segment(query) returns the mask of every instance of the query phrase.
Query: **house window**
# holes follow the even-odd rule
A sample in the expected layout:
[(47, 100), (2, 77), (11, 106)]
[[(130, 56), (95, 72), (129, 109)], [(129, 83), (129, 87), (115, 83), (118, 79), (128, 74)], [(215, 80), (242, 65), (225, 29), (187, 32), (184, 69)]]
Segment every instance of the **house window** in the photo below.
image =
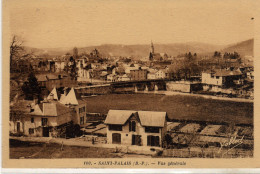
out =
[(85, 106), (81, 108), (79, 108), (79, 113), (81, 113), (85, 112)]
[(34, 123), (34, 117), (31, 117), (31, 123)]
[(219, 76), (216, 76), (216, 79), (219, 79)]
[(148, 133), (159, 133), (159, 127), (145, 127), (145, 132)]
[(29, 134), (34, 134), (34, 129), (33, 128), (29, 128)]
[(84, 124), (84, 117), (80, 117), (80, 124)]
[(47, 118), (42, 118), (42, 126), (47, 126), (48, 120)]
[(130, 121), (129, 124), (129, 132), (132, 132), (130, 131), (135, 132), (136, 130), (136, 122), (134, 121)]
[(115, 144), (121, 144), (121, 134), (117, 133), (113, 133), (112, 136), (112, 143)]
[(118, 131), (122, 131), (122, 126), (120, 125), (109, 125), (109, 130)]
[(158, 146), (159, 148), (160, 145), (159, 140), (159, 136), (147, 136), (147, 146)]

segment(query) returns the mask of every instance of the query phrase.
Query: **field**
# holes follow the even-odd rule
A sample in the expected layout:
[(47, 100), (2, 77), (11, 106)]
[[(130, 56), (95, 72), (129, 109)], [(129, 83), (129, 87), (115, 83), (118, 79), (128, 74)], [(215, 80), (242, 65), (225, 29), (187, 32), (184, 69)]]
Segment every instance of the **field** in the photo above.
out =
[(106, 114), (110, 109), (133, 110), (161, 111), (166, 111), (170, 119), (203, 121), (222, 122), (241, 124), (253, 124), (253, 103), (249, 103), (217, 100), (211, 99), (206, 99), (201, 97), (178, 95), (172, 96), (152, 94), (111, 94), (107, 95), (104, 95), (87, 98), (84, 99), (87, 101), (87, 112), (101, 113)]
[(67, 146), (63, 146), (63, 150), (61, 150), (61, 145), (59, 144), (50, 143), (48, 144), (42, 143), (24, 142), (16, 140), (10, 140), (10, 159), (29, 158), (42, 158), (40, 159), (49, 158), (118, 158), (119, 156), (113, 153), (113, 149), (102, 148), (92, 147), (87, 147)]

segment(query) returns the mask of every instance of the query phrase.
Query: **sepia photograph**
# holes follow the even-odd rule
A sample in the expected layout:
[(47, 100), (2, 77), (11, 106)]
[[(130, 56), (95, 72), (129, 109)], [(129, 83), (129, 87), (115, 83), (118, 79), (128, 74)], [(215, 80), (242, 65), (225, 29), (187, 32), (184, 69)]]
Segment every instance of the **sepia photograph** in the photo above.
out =
[[(243, 1), (207, 1), (203, 0), (193, 1), (148, 0), (136, 1), (89, 1), (77, 0), (73, 1), (3, 0), (5, 36), (6, 66), (8, 70), (8, 106), (7, 111), (3, 114), (6, 131), (8, 135), (4, 137), (8, 144), (8, 158), (20, 161), (32, 159), (84, 159), (84, 167), (109, 167), (113, 166), (136, 167), (179, 167), (187, 165), (185, 159), (254, 159), (255, 140), (254, 103), (254, 63), (255, 17), (252, 9), (254, 4)], [(130, 161), (126, 159), (147, 159), (141, 162)], [(163, 163), (159, 159), (171, 159), (171, 162)]]

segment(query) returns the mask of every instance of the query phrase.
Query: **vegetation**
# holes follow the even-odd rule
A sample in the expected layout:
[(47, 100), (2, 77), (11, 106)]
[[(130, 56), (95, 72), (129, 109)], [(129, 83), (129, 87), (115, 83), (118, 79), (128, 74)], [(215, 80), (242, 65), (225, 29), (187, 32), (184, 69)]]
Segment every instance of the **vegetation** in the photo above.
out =
[(27, 100), (31, 100), (35, 99), (35, 96), (39, 101), (40, 99), (41, 89), (38, 83), (37, 79), (34, 74), (35, 73), (30, 73), (26, 82), (25, 81), (22, 87), (22, 90), (25, 96), (26, 101)]
[(13, 60), (18, 57), (19, 57), (21, 52), (23, 51), (23, 47), (22, 46), (23, 42), (22, 41), (18, 39), (18, 37), (14, 35), (12, 38), (12, 40), (10, 46), (10, 67), (12, 67)]
[(70, 76), (72, 81), (73, 80), (77, 80), (77, 74), (78, 68), (76, 66), (76, 60), (72, 55), (69, 60), (69, 62), (64, 68), (64, 69)]
[(89, 147), (84, 147), (68, 146), (64, 145), (61, 151), (61, 145), (52, 143), (47, 144), (43, 143), (25, 142), (20, 141), (16, 140), (10, 140), (10, 159), (29, 158), (39, 158), (43, 159), (58, 158), (111, 158), (115, 157), (118, 158), (117, 154), (112, 153), (115, 151), (112, 149), (105, 148)]
[(174, 74), (174, 77), (178, 79), (188, 79), (192, 77), (190, 76), (196, 76), (200, 74), (202, 70), (197, 63), (197, 53), (192, 54), (190, 51), (189, 53), (185, 53), (182, 58), (184, 59), (179, 59), (173, 62), (173, 64), (171, 64), (169, 68), (169, 72)]
[(251, 124), (253, 123), (253, 103), (249, 103), (226, 101), (210, 99), (206, 99), (201, 97), (176, 95), (172, 96), (144, 94), (111, 94), (109, 95), (105, 95), (88, 98), (85, 99), (88, 104), (87, 112), (97, 113), (98, 112), (105, 114), (111, 109), (115, 109), (128, 110), (165, 111), (170, 119), (187, 120), (207, 121), (214, 122), (240, 123)]

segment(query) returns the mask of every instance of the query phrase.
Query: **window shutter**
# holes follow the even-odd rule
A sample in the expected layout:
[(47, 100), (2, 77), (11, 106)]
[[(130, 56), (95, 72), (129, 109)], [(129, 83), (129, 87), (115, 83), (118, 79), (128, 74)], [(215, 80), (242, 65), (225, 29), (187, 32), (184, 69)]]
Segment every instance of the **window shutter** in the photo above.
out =
[(131, 120), (129, 123), (129, 132), (133, 131), (132, 130), (131, 126), (132, 128)]
[(147, 136), (147, 145), (150, 146), (151, 146), (151, 136)]
[(159, 136), (156, 136), (155, 139), (155, 146), (160, 146), (159, 140)]
[(134, 120), (132, 123), (132, 131), (134, 131), (135, 133), (136, 129), (136, 122)]

